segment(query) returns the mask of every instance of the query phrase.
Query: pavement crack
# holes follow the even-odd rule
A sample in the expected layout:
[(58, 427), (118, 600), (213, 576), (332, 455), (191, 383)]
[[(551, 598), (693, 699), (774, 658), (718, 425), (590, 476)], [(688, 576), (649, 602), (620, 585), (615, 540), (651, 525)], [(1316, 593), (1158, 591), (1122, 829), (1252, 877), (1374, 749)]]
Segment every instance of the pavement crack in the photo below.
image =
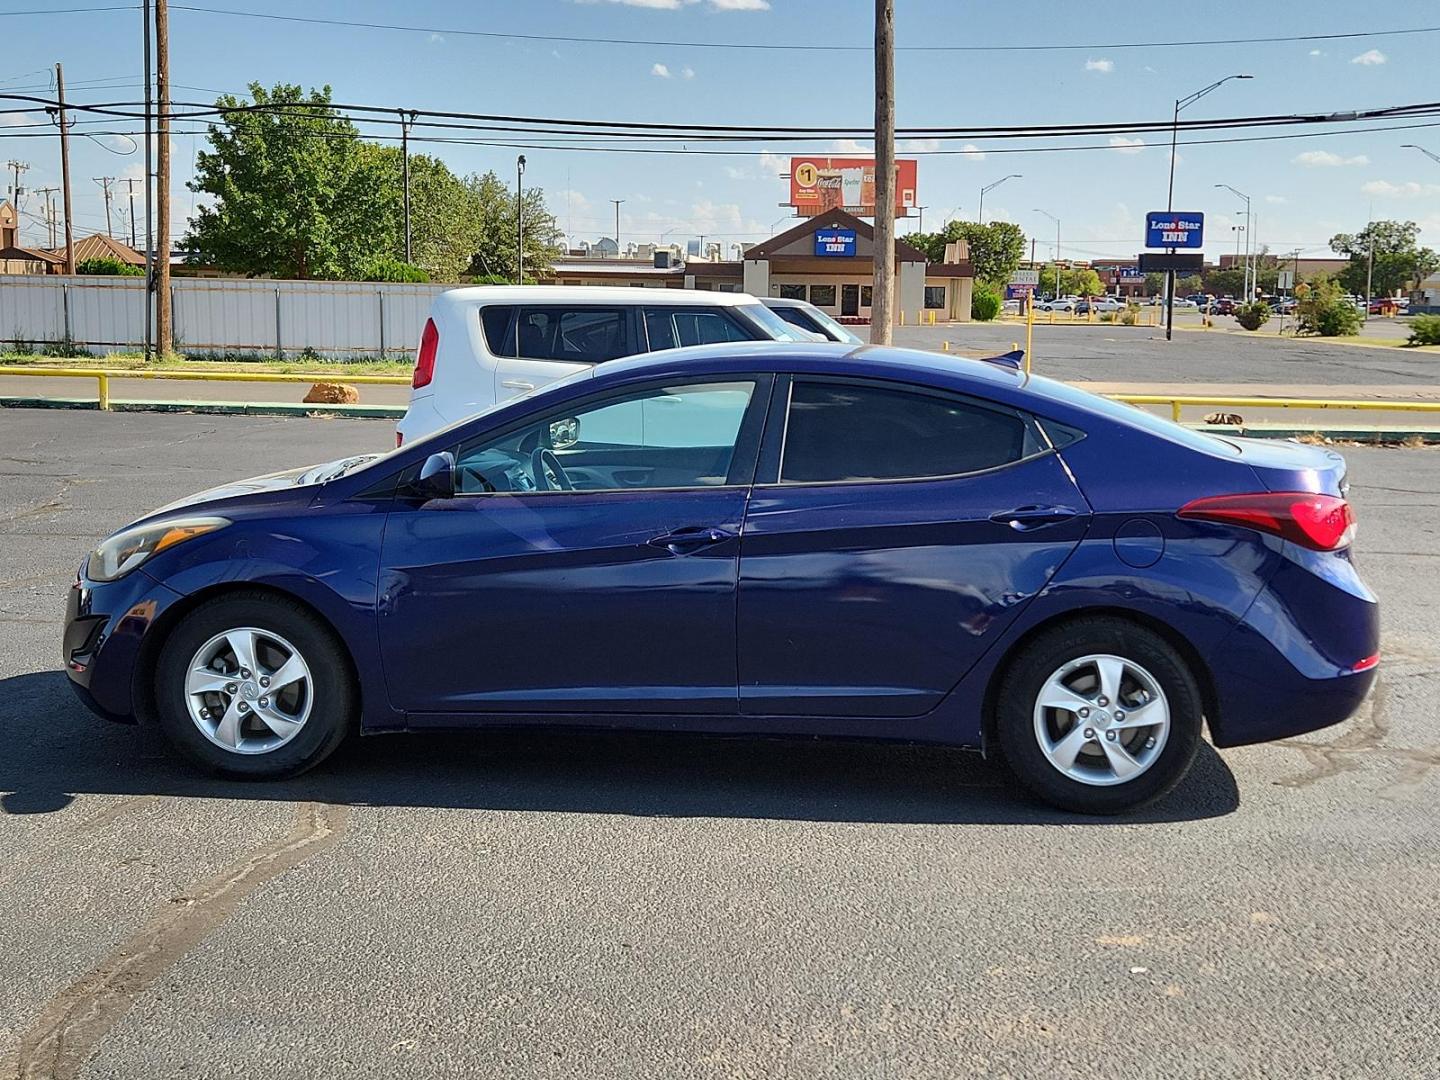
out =
[(116, 947), (99, 965), (56, 996), (21, 1037), (17, 1053), (3, 1072), (20, 1080), (68, 1080), (77, 1076), (102, 1038), (125, 1014), (144, 991), (230, 917), (242, 901), (261, 886), (337, 844), (348, 823), (348, 807), (305, 802), (296, 806), (295, 822), (287, 836), (262, 846), (184, 895), (173, 898), (172, 905)]

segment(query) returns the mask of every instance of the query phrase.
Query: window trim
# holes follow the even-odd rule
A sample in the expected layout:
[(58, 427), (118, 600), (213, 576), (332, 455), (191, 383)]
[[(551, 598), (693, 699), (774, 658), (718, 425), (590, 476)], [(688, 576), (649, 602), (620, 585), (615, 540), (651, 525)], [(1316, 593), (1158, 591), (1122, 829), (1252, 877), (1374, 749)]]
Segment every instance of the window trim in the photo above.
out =
[[(572, 403), (575, 411), (592, 408), (614, 398), (624, 398), (635, 392), (693, 385), (752, 382), (754, 388), (737, 432), (729, 469), (724, 484), (713, 485), (560, 490), (455, 492), (454, 499), (547, 496), (588, 496), (631, 495), (640, 493), (690, 492), (747, 489), (754, 486), (762, 439), (769, 414), (775, 375), (762, 372), (743, 372), (724, 376), (716, 374), (660, 379), (610, 389), (594, 395), (581, 397)], [(446, 449), (458, 459), (461, 446), (480, 438), (491, 440), (501, 439), (536, 422), (547, 410), (534, 408), (513, 423), (451, 443)]]
[[(768, 426), (760, 458), (766, 468), (762, 478), (757, 468), (756, 488), (785, 489), (943, 482), (985, 475), (1014, 467), (1047, 455), (1058, 454), (1047, 434), (1033, 415), (1024, 410), (952, 390), (891, 379), (799, 373), (784, 376), (784, 407)], [(812, 382), (880, 389), (932, 397), (1019, 419), (1038, 449), (1012, 461), (968, 472), (880, 478), (863, 478), (821, 481), (786, 481), (782, 479), (795, 382)]]
[(716, 314), (733, 328), (746, 336), (736, 341), (716, 343), (712, 344), (736, 344), (744, 341), (763, 340), (755, 337), (753, 329), (740, 318), (733, 314), (729, 305), (683, 304), (644, 304), (636, 307), (636, 322), (643, 335), (645, 351), (634, 355), (646, 355), (658, 352), (666, 352), (681, 348), (694, 347), (679, 344), (658, 349), (653, 348), (650, 341), (648, 316), (651, 311), (662, 311), (668, 316), (679, 314)]

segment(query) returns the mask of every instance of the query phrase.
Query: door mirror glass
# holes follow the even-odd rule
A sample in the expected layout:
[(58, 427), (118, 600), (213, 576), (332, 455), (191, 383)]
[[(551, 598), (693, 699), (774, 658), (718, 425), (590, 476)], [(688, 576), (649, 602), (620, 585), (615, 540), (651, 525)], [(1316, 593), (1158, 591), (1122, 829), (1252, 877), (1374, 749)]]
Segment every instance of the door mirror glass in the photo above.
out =
[(569, 417), (551, 422), (549, 426), (549, 435), (550, 447), (557, 450), (571, 448), (579, 442), (580, 434), (580, 420), (575, 417)]
[(454, 455), (449, 452), (438, 452), (430, 455), (424, 462), (412, 486), (417, 497), (427, 500), (453, 498), (456, 490), (455, 479), (456, 463)]

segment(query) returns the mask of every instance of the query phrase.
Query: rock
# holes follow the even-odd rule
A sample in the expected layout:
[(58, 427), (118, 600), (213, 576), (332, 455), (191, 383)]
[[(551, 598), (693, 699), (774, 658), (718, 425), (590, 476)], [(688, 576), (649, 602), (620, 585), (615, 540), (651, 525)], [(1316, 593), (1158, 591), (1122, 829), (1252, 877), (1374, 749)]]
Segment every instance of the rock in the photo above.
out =
[(1222, 425), (1240, 427), (1244, 425), (1243, 415), (1235, 413), (1221, 411), (1208, 414), (1204, 417), (1204, 423), (1214, 425)]
[(329, 404), (355, 404), (359, 402), (359, 395), (357, 390), (352, 386), (340, 383), (319, 382), (313, 385), (303, 399), (304, 403)]

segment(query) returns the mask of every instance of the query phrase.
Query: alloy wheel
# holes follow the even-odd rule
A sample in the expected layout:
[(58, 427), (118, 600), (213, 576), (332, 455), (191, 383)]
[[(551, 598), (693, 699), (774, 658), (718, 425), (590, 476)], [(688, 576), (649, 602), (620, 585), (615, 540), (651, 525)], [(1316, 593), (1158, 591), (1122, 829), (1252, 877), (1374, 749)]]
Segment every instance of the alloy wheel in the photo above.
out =
[(295, 738), (309, 717), (313, 703), (313, 682), (309, 666), (299, 651), (288, 641), (272, 631), (241, 626), (213, 636), (196, 651), (187, 668), (185, 694), (188, 713), (198, 729), (212, 743), (231, 753), (254, 755), (272, 752)]
[(1170, 710), (1164, 693), (1154, 675), (1132, 660), (1109, 654), (1092, 654), (1070, 660), (1055, 671), (1042, 686), (1034, 707), (1034, 732), (1043, 754), (1053, 767), (1072, 780), (1095, 786), (1113, 786), (1131, 781), (1152, 767), (1163, 751), (1171, 728)]

